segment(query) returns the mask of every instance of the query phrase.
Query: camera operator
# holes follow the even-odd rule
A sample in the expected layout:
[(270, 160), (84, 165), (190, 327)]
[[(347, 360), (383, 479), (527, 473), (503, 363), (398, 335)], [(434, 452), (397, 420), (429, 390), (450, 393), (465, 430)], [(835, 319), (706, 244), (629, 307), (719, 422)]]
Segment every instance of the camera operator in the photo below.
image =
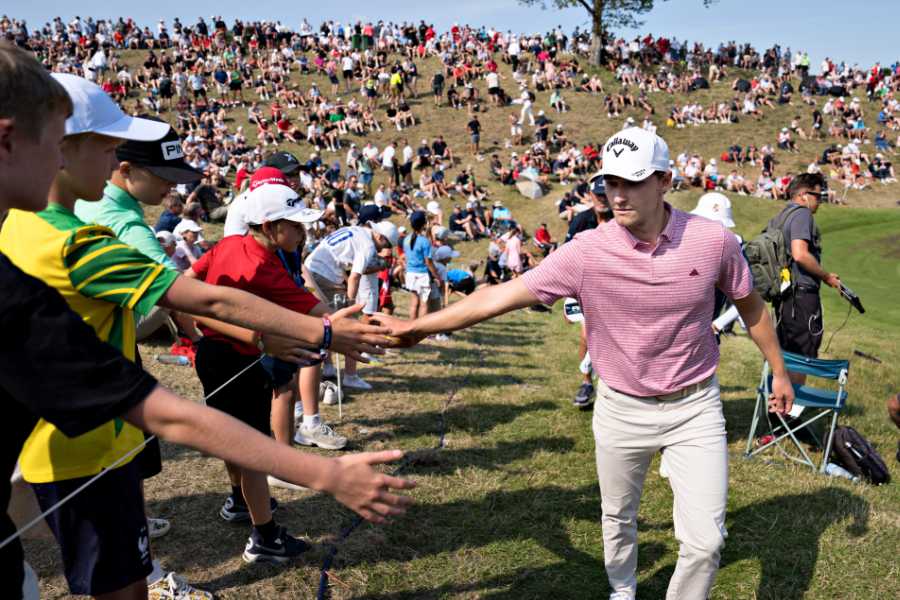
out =
[[(825, 271), (821, 265), (821, 235), (813, 217), (821, 201), (827, 201), (828, 194), (823, 176), (817, 173), (802, 173), (793, 178), (788, 188), (789, 203), (781, 212), (792, 211), (785, 221), (782, 229), (791, 259), (791, 289), (774, 305), (778, 316), (777, 333), (780, 344), (783, 350), (813, 358), (817, 357), (824, 329), (819, 291), (821, 281), (837, 289), (841, 283), (837, 274)], [(799, 384), (805, 383), (805, 375), (790, 373), (792, 383)]]

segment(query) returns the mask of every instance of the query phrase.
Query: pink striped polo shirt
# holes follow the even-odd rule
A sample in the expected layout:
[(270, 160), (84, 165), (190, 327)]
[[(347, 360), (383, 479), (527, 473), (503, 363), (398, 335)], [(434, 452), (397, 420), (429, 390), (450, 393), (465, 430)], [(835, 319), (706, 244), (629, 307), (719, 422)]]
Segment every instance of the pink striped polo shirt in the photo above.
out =
[(551, 304), (563, 296), (579, 299), (584, 314), (589, 351), (594, 369), (612, 389), (631, 395), (645, 397), (667, 394), (702, 380), (716, 372), (719, 352), (711, 326), (714, 307), (714, 287), (718, 288), (731, 299), (745, 298), (753, 289), (751, 274), (736, 237), (719, 223), (675, 209), (666, 203), (671, 215), (656, 247), (638, 240), (626, 229), (612, 220), (593, 230), (582, 232), (524, 275), (524, 284), (542, 303)]

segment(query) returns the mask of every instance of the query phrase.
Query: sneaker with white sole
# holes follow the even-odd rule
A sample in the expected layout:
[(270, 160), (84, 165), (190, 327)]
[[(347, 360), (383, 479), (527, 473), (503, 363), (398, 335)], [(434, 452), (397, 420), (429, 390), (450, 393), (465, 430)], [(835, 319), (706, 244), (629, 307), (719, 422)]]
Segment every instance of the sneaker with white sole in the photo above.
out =
[(372, 389), (372, 385), (362, 379), (357, 373), (352, 375), (345, 375), (341, 382), (343, 387), (346, 387), (352, 389), (367, 391)]
[(162, 537), (171, 530), (171, 525), (169, 521), (165, 519), (157, 518), (147, 517), (149, 539), (154, 539)]
[[(329, 381), (325, 381), (320, 384), (320, 401), (326, 405), (337, 405), (340, 392), (336, 384)], [(302, 417), (302, 406), (300, 416)], [(295, 419), (297, 416), (295, 411), (295, 413)]]
[(584, 382), (581, 385), (573, 401), (574, 406), (582, 410), (587, 410), (593, 406), (594, 396), (595, 391), (594, 387), (591, 383)]
[(316, 446), (324, 449), (335, 450), (343, 449), (347, 443), (347, 438), (343, 436), (338, 435), (331, 427), (324, 423), (318, 424), (320, 425), (308, 427), (301, 424), (297, 429), (294, 438), (294, 442), (300, 445), (309, 446)]
[(636, 600), (635, 595), (629, 592), (614, 592), (610, 594), (609, 600)]
[[(249, 509), (243, 498), (236, 499), (233, 495), (229, 495), (225, 501), (219, 512), (219, 516), (225, 521), (234, 523), (248, 521), (250, 520), (250, 514)], [(270, 498), (270, 508), (272, 513), (276, 512), (278, 508), (278, 502), (274, 498)]]
[(276, 487), (289, 490), (296, 491), (304, 491), (309, 489), (309, 488), (296, 484), (286, 481), (280, 479), (271, 475), (268, 475), (267, 478), (268, 485), (271, 487)]
[(170, 572), (164, 577), (159, 579), (153, 583), (148, 585), (148, 600), (212, 600), (214, 597), (212, 593), (195, 588), (174, 572)]
[(278, 526), (277, 535), (271, 540), (265, 540), (254, 530), (248, 540), (242, 557), (245, 562), (249, 563), (266, 562), (278, 564), (283, 564), (305, 552), (311, 547), (308, 543), (288, 534), (283, 526)]

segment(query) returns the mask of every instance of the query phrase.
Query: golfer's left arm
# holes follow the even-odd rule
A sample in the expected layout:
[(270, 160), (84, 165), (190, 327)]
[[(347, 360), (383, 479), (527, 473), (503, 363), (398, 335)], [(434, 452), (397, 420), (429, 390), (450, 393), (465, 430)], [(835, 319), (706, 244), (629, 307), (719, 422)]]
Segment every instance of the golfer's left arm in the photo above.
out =
[(775, 398), (777, 412), (785, 413), (791, 409), (794, 398), (794, 392), (786, 370), (781, 349), (777, 337), (773, 323), (764, 302), (755, 289), (747, 296), (733, 301), (741, 317), (746, 325), (748, 333), (760, 350), (769, 364), (773, 374), (773, 391)]

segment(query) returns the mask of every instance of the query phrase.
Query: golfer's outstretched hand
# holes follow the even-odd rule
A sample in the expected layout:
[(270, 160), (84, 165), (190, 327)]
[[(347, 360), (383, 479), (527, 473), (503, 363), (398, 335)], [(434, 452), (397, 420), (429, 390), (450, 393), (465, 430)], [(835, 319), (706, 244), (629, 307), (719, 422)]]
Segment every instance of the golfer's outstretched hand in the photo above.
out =
[(362, 362), (369, 362), (361, 354), (366, 353), (371, 355), (384, 353), (383, 347), (392, 347), (397, 345), (396, 341), (387, 334), (392, 333), (390, 329), (375, 323), (366, 324), (356, 320), (356, 316), (363, 309), (363, 304), (357, 304), (334, 312), (330, 317), (332, 324), (333, 338), (331, 348), (335, 351)]
[(338, 501), (352, 509), (366, 519), (375, 523), (385, 523), (388, 517), (405, 513), (407, 507), (414, 501), (409, 497), (391, 493), (392, 489), (410, 489), (416, 486), (415, 482), (377, 472), (372, 466), (398, 460), (403, 457), (403, 452), (398, 450), (350, 454), (333, 459), (335, 464), (330, 475), (330, 480), (323, 490), (333, 495)]
[(390, 331), (390, 337), (393, 346), (405, 348), (414, 346), (427, 336), (414, 332), (413, 327), (414, 321), (401, 319), (393, 316), (382, 313), (377, 313), (370, 318), (370, 323), (377, 324)]

